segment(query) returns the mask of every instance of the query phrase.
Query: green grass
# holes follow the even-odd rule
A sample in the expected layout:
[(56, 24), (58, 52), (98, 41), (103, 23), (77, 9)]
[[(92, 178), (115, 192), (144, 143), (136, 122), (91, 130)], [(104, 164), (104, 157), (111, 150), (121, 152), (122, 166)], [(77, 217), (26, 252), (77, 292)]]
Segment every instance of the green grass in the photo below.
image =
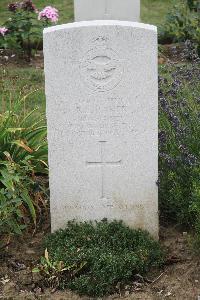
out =
[(30, 94), (26, 101), (25, 110), (29, 110), (39, 107), (44, 113), (45, 107), (44, 80), (43, 70), (31, 67), (15, 67), (11, 66), (9, 67), (2, 67), (0, 71), (0, 112), (4, 111), (9, 108), (13, 102), (25, 95)]
[(141, 6), (141, 18), (142, 22), (152, 24), (158, 26), (162, 24), (164, 22), (165, 18), (166, 15), (173, 6), (174, 3), (178, 1), (170, 0), (141, 0), (142, 5)]
[[(158, 25), (162, 23), (167, 12), (168, 12), (174, 1), (175, 0), (141, 0), (141, 18), (142, 22), (150, 23), (151, 24)], [(45, 6), (50, 5), (54, 6), (58, 9), (60, 14), (60, 18), (59, 23), (65, 23), (73, 21), (73, 0), (51, 0), (47, 1), (41, 0), (33, 0), (33, 2), (39, 10)], [(7, 5), (13, 1), (7, 0), (0, 0), (0, 24), (2, 24), (7, 18), (9, 14), (7, 10)]]

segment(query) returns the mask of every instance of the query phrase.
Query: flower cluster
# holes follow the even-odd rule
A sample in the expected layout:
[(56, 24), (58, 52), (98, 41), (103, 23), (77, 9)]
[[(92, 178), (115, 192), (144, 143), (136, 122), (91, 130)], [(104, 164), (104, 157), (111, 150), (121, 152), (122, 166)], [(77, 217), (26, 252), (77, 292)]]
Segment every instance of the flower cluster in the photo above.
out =
[(11, 3), (8, 5), (8, 9), (12, 12), (15, 12), (16, 11), (18, 7), (18, 3), (17, 2), (15, 3)]
[(16, 9), (21, 9), (25, 11), (31, 12), (35, 12), (36, 10), (35, 6), (32, 2), (32, 0), (25, 0), (21, 2), (17, 2), (11, 3), (8, 5), (8, 9), (12, 12), (16, 12), (18, 10)]
[(8, 31), (9, 30), (5, 27), (0, 27), (0, 36), (4, 36)]
[(31, 0), (26, 0), (21, 3), (21, 8), (25, 11), (34, 12), (36, 9), (34, 5)]
[[(49, 21), (53, 23), (55, 23), (57, 22), (59, 17), (58, 10), (55, 8), (51, 6), (47, 6), (47, 7), (40, 11), (38, 15), (38, 20), (44, 20)], [(33, 4), (32, 0), (24, 0), (21, 2), (17, 2), (11, 3), (8, 5), (8, 9), (12, 12), (16, 12), (19, 9), (21, 9), (28, 12), (33, 12), (38, 13), (34, 4)]]
[(49, 20), (49, 21), (54, 23), (58, 21), (58, 16), (59, 18), (58, 11), (56, 8), (49, 6), (45, 7), (41, 12), (39, 12), (38, 18), (39, 20), (43, 19), (45, 20)]

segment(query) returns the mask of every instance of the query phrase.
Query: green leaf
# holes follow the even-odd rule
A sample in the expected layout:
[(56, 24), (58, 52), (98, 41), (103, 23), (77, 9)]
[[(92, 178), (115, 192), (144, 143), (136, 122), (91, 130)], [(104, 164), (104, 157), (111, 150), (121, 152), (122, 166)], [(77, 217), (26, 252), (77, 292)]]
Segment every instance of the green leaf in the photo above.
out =
[(23, 200), (27, 205), (29, 209), (29, 211), (33, 220), (34, 224), (36, 224), (36, 214), (34, 206), (31, 198), (26, 191), (23, 191), (21, 194), (21, 196)]

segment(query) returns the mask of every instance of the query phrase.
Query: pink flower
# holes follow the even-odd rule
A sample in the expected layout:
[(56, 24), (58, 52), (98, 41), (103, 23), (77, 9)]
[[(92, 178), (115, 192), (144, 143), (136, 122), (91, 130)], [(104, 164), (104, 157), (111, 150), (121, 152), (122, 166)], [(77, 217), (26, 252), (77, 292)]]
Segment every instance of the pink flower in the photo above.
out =
[(0, 27), (0, 35), (4, 36), (7, 32), (9, 30), (5, 27)]
[(56, 8), (49, 6), (48, 6), (43, 9), (43, 10), (39, 12), (38, 19), (41, 20), (41, 19), (50, 20), (50, 21), (55, 23), (57, 22), (59, 17), (58, 10)]

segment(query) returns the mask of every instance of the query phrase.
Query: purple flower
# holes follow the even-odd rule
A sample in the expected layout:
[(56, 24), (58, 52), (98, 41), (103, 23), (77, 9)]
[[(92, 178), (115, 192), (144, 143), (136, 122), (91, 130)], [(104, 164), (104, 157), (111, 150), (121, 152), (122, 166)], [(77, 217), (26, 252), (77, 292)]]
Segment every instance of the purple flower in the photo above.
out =
[(31, 0), (26, 0), (22, 2), (21, 7), (22, 9), (26, 11), (33, 12), (35, 11), (35, 7)]
[(48, 20), (54, 23), (56, 23), (57, 22), (59, 17), (58, 12), (59, 11), (55, 8), (50, 6), (48, 6), (43, 9), (43, 10), (39, 12), (38, 19), (41, 20), (41, 19)]
[(11, 3), (8, 5), (8, 9), (12, 12), (15, 12), (16, 11), (18, 7), (18, 3), (17, 2), (15, 3)]
[(0, 35), (3, 36), (8, 32), (8, 29), (5, 27), (0, 27)]
[(160, 146), (161, 145), (165, 145), (165, 144), (167, 140), (167, 135), (165, 131), (164, 130), (160, 130), (162, 131), (159, 131), (158, 136)]

